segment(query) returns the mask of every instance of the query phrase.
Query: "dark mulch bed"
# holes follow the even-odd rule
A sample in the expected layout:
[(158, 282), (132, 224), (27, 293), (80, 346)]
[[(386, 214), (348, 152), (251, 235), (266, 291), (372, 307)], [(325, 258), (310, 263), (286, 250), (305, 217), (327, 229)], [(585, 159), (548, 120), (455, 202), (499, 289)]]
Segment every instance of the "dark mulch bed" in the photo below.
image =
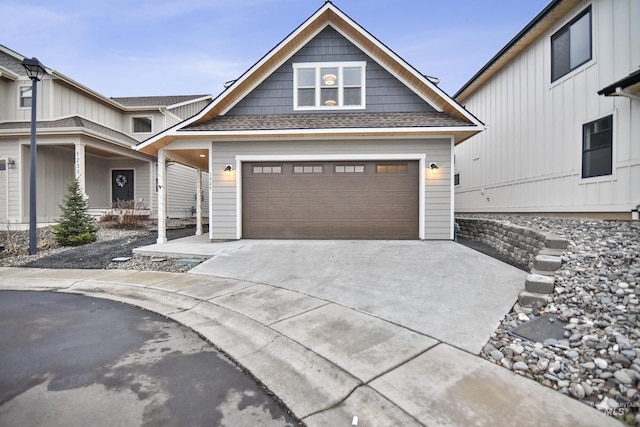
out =
[[(25, 265), (27, 267), (57, 269), (102, 269), (107, 268), (113, 258), (119, 257), (132, 256), (132, 250), (139, 247), (155, 244), (157, 237), (156, 231), (115, 240), (98, 242), (72, 248), (43, 257), (33, 261)], [(167, 230), (167, 238), (170, 240), (193, 235), (195, 229), (191, 228), (176, 229)]]

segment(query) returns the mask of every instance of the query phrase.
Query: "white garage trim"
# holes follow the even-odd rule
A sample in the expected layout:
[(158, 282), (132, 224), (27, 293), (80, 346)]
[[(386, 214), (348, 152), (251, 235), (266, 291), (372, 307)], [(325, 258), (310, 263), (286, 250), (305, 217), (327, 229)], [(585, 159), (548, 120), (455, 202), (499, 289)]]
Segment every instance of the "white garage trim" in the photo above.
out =
[(281, 162), (304, 161), (382, 161), (405, 160), (419, 160), (419, 239), (425, 239), (425, 176), (426, 154), (419, 154), (413, 153), (411, 154), (325, 154), (311, 155), (307, 154), (295, 155), (238, 155), (235, 157), (236, 163), (235, 167), (236, 171), (236, 210), (237, 214), (236, 221), (236, 239), (242, 239), (242, 211), (243, 207), (242, 192), (242, 162)]

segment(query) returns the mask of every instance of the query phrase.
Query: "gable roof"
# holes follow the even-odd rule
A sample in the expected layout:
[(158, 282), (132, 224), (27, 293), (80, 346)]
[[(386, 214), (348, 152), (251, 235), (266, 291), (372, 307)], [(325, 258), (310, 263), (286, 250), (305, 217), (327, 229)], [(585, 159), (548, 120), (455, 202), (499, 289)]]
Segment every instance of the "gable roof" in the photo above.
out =
[[(328, 0), (323, 6), (234, 82), (206, 108), (199, 114), (141, 143), (136, 149), (156, 156), (158, 150), (177, 139), (180, 134), (191, 133), (196, 129), (205, 130), (204, 123), (214, 120), (220, 123), (219, 117), (224, 116), (227, 112), (326, 27), (331, 26), (407, 86), (444, 116), (456, 119), (460, 125), (464, 123), (463, 129), (456, 133), (452, 130), (446, 135), (455, 135), (456, 143), (460, 142), (483, 129), (483, 124), (439, 88), (427, 77), (420, 73), (335, 6)], [(431, 134), (442, 127), (434, 126), (427, 130), (428, 125), (424, 122), (419, 126), (415, 126), (415, 131), (421, 130)], [(305, 114), (294, 119), (303, 124)], [(357, 127), (362, 134), (364, 126), (361, 122)], [(349, 117), (365, 118), (365, 115), (353, 116)], [(199, 136), (212, 136), (208, 133)]]
[(552, 0), (549, 4), (491, 59), (466, 83), (458, 91), (454, 96), (455, 100), (462, 103), (474, 92), (504, 67), (519, 54), (531, 45), (549, 29), (558, 22), (568, 13), (579, 4), (583, 0)]

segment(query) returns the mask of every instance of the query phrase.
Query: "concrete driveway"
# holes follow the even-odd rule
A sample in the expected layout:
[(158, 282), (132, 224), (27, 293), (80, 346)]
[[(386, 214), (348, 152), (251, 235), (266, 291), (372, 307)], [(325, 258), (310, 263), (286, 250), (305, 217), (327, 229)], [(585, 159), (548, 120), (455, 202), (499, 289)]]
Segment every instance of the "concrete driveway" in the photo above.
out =
[(517, 295), (524, 285), (527, 273), (451, 241), (340, 241), (242, 240), (212, 244), (211, 259), (191, 270), (191, 273), (227, 278), (274, 286), (335, 303), (342, 306), (364, 312), (415, 331), (477, 355), (500, 321), (517, 300)]

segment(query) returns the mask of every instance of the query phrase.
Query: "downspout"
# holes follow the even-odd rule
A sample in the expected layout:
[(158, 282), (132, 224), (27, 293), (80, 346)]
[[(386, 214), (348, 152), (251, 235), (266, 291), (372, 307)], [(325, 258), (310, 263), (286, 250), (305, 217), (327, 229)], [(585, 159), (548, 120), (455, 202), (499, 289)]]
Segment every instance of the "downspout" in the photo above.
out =
[(639, 96), (622, 91), (624, 90), (620, 87), (616, 87), (616, 91), (615, 89), (616, 94), (620, 96), (625, 97), (632, 100), (640, 101), (640, 96)]
[[(640, 96), (639, 96), (622, 91), (624, 90), (620, 87), (616, 87), (615, 93), (619, 96), (625, 97), (631, 100), (640, 101)], [(638, 203), (635, 208), (631, 210), (632, 221), (633, 220), (639, 220), (640, 218), (640, 203)]]
[(640, 218), (640, 203), (637, 204), (635, 208), (631, 210), (632, 221), (633, 220), (639, 220)]

